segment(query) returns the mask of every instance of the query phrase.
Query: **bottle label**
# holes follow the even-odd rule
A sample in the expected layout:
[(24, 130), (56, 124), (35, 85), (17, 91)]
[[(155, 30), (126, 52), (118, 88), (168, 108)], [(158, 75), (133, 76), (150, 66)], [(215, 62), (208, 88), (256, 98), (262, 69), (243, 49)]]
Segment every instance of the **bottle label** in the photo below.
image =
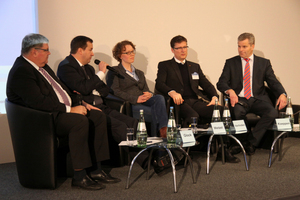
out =
[(286, 115), (292, 115), (293, 113), (293, 111), (291, 107), (287, 107), (286, 110)]
[(138, 130), (136, 131), (146, 131), (146, 126), (144, 122), (139, 122), (138, 125)]
[(220, 117), (220, 113), (219, 110), (214, 110), (213, 113), (213, 117), (215, 118)]
[(223, 118), (226, 117), (231, 117), (229, 110), (224, 110), (223, 114)]
[(168, 127), (172, 127), (172, 126), (176, 127), (176, 125), (174, 124), (176, 124), (174, 119), (169, 119), (168, 122)]

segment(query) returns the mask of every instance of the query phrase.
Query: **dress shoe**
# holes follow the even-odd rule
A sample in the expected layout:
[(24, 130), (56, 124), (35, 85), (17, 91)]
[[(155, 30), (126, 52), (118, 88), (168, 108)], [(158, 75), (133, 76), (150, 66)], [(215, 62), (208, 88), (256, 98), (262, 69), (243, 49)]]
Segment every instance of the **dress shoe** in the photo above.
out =
[(255, 146), (249, 143), (250, 144), (245, 145), (244, 148), (248, 156), (249, 155), (254, 155), (255, 154), (255, 150), (256, 150)]
[(242, 153), (242, 150), (240, 146), (236, 145), (235, 146), (231, 146), (229, 147), (229, 151), (232, 155), (239, 154), (241, 151)]
[(81, 180), (78, 180), (72, 179), (72, 187), (77, 187), (89, 190), (96, 190), (105, 189), (106, 187), (106, 186), (102, 184), (95, 181), (87, 175)]
[[(240, 159), (234, 156), (230, 153), (228, 149), (224, 149), (225, 161), (225, 162), (232, 163), (237, 163), (241, 162)], [(219, 161), (222, 161), (222, 153), (220, 150), (217, 155), (217, 159), (215, 160)]]
[(102, 170), (100, 173), (96, 174), (91, 173), (90, 175), (92, 179), (93, 179), (98, 182), (105, 183), (117, 183), (121, 181), (120, 179), (113, 177), (109, 174), (107, 174)]

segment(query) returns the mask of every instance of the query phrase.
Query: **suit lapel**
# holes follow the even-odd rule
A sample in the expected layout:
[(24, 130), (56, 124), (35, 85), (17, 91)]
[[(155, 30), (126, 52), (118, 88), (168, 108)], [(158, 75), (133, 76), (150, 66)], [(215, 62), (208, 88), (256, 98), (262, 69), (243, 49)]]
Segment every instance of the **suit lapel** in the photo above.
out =
[(240, 56), (237, 56), (237, 58), (235, 62), (236, 64), (236, 69), (235, 67), (236, 73), (238, 75), (240, 84), (243, 86), (243, 69), (242, 65), (241, 58)]
[(172, 62), (171, 70), (172, 68), (175, 72), (175, 73), (177, 76), (181, 84), (184, 85), (183, 82), (179, 67), (177, 63), (173, 57)]

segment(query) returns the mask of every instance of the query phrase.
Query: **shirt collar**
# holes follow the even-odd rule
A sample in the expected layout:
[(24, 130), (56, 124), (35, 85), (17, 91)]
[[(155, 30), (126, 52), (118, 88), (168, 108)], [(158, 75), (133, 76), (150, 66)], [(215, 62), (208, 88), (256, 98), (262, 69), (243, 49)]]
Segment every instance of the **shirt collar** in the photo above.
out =
[[(253, 53), (249, 58), (250, 60), (248, 61), (253, 61), (254, 55)], [(241, 57), (241, 60), (244, 61), (245, 61), (245, 59)]]
[(180, 61), (175, 57), (174, 56), (175, 61), (180, 64), (183, 64), (184, 65), (186, 61), (186, 59), (181, 62), (182, 61)]
[(33, 62), (27, 58), (23, 56), (22, 57), (29, 62), (32, 66), (38, 70), (39, 70), (40, 67), (39, 67)]

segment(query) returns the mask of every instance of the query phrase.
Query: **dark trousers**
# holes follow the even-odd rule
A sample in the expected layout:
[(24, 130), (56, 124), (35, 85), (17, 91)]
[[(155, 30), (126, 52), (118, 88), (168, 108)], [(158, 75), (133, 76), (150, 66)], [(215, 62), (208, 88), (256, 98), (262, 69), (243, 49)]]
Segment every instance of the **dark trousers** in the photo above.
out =
[[(184, 122), (183, 127), (187, 127), (191, 122), (191, 117), (198, 117), (198, 122), (200, 118), (203, 122), (208, 123), (210, 122), (212, 117), (214, 106), (207, 106), (207, 103), (202, 101), (203, 100), (195, 99), (184, 99), (184, 101), (182, 105), (180, 105), (180, 115), (184, 120)], [(222, 112), (220, 109), (220, 114), (222, 114)]]
[(72, 163), (74, 169), (82, 169), (90, 167), (98, 162), (109, 159), (109, 149), (107, 132), (106, 119), (105, 114), (99, 111), (92, 110), (87, 112), (86, 116), (80, 114), (70, 113), (62, 113), (58, 115), (55, 121), (56, 128), (56, 132), (59, 137), (64, 137), (68, 136), (69, 140), (69, 146)]
[[(109, 135), (110, 133), (114, 141), (109, 140), (110, 142), (110, 147), (111, 157), (117, 154), (115, 153), (119, 150), (118, 145), (120, 142), (126, 140), (127, 128), (134, 128), (135, 134), (137, 128), (138, 120), (131, 117), (118, 112), (118, 111), (114, 110), (103, 104), (100, 104), (95, 106), (99, 108), (106, 114), (108, 133)], [(140, 166), (144, 167), (148, 158), (149, 153), (148, 152), (144, 152), (143, 154), (138, 157), (136, 161)], [(141, 150), (139, 149), (133, 149), (133, 150), (129, 152), (129, 148), (125, 148), (125, 152), (129, 153), (132, 158)]]
[(244, 119), (247, 124), (246, 118), (246, 114), (249, 113), (253, 113), (260, 116), (260, 119), (254, 128), (251, 134), (247, 138), (250, 143), (255, 146), (258, 146), (262, 138), (267, 130), (272, 124), (277, 116), (278, 116), (278, 112), (277, 111), (271, 103), (257, 99), (253, 97), (252, 97), (248, 100), (244, 98), (239, 97), (239, 101), (243, 103), (243, 106), (239, 104), (236, 104), (232, 109), (233, 120), (234, 119)]

